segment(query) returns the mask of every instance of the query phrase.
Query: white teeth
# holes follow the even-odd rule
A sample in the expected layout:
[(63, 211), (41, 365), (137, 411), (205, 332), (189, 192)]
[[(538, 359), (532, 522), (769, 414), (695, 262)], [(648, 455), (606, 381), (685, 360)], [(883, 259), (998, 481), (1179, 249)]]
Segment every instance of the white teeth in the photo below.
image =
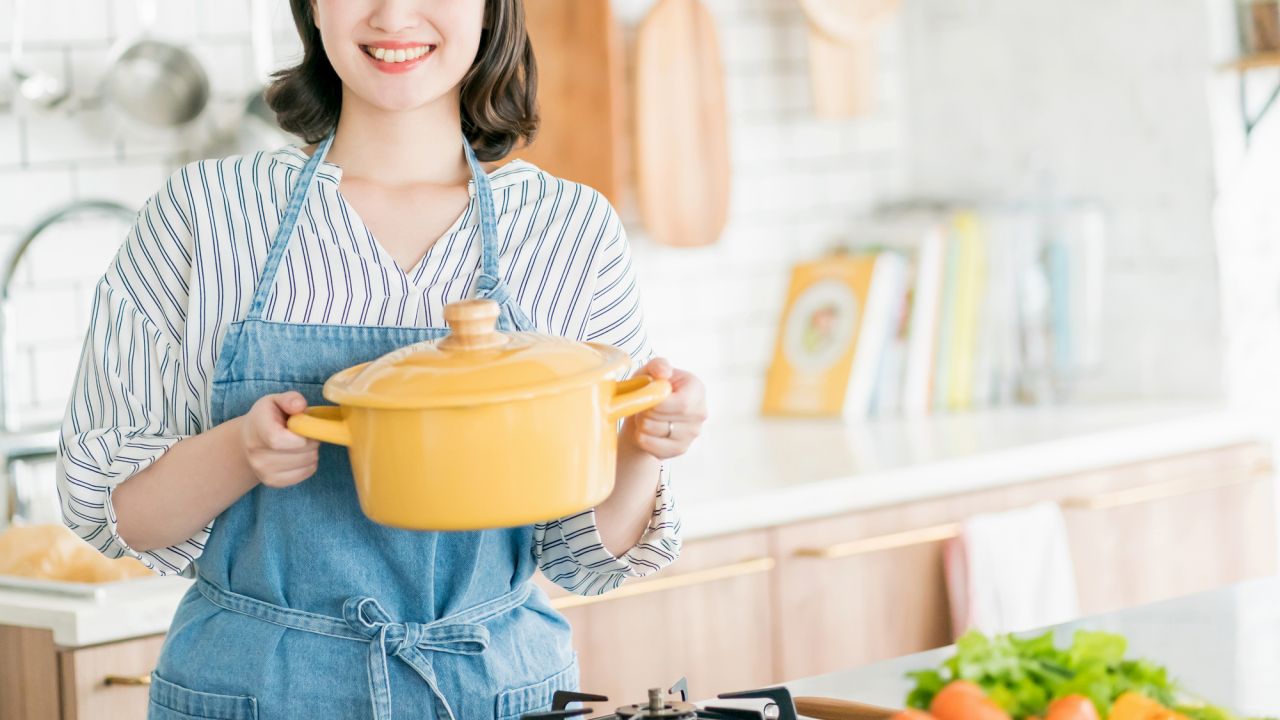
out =
[(413, 60), (428, 54), (431, 50), (431, 46), (422, 46), (406, 49), (391, 49), (365, 46), (365, 51), (372, 56), (381, 61), (391, 63), (404, 62), (408, 60)]

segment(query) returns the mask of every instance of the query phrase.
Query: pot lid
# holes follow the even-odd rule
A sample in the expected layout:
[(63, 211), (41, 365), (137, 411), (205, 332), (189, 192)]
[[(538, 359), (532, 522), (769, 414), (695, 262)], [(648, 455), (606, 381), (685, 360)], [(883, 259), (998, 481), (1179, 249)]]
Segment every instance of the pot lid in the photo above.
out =
[(495, 329), (501, 308), (492, 300), (468, 300), (448, 304), (443, 312), (451, 333), (440, 340), (426, 341), (400, 348), (374, 360), (336, 373), (325, 383), (324, 396), (334, 403), (364, 407), (387, 408), (424, 408), (464, 406), (531, 398), (598, 381), (622, 371), (629, 366), (629, 355), (611, 346), (579, 342), (534, 332), (503, 333)]

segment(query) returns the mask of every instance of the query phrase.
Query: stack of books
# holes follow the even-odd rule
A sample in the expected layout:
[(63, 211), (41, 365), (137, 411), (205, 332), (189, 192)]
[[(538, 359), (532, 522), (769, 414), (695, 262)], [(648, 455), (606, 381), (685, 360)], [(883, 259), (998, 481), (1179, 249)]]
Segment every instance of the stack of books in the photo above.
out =
[(1059, 399), (1075, 377), (1097, 363), (1104, 226), (1101, 213), (1090, 210), (1074, 212), (1051, 224), (1029, 212), (960, 210), (933, 222), (908, 242), (825, 257), (795, 267), (767, 381), (763, 409), (767, 415), (835, 416), (856, 419), (903, 415), (908, 416)]

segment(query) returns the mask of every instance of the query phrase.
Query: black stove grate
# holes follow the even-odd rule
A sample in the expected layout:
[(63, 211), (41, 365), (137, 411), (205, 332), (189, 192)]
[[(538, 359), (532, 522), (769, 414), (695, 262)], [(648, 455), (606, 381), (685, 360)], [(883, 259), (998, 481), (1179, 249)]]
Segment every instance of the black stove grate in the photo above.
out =
[[(650, 702), (625, 706), (610, 714), (594, 716), (593, 704), (606, 703), (610, 700), (604, 695), (566, 691), (556, 691), (551, 710), (523, 715), (521, 720), (566, 720), (570, 718), (591, 716), (595, 720), (798, 720), (798, 714), (792, 697), (788, 689), (782, 686), (720, 694), (718, 699), (762, 699), (767, 701), (762, 709), (717, 707), (712, 704), (699, 709), (688, 704), (687, 679), (681, 678), (666, 693), (667, 697), (658, 689), (650, 690)], [(569, 704), (578, 703), (583, 707), (569, 709)]]

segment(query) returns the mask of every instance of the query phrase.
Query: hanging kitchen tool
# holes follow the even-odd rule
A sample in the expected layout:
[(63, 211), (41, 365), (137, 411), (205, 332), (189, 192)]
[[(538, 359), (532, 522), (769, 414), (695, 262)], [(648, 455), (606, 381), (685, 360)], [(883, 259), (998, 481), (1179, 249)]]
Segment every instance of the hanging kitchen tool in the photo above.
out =
[(425, 530), (467, 530), (514, 526), (556, 518), (592, 507), (607, 497), (614, 486), (618, 421), (656, 405), (671, 393), (669, 382), (643, 376), (620, 382), (616, 378), (630, 366), (630, 356), (616, 348), (528, 332), (505, 333), (495, 330), (500, 307), (492, 300), (470, 300), (447, 304), (444, 317), (453, 332), (442, 340), (417, 343), (337, 373), (325, 382), (323, 396), (338, 406), (313, 407), (288, 419), (288, 427), (300, 435), (348, 447), (360, 506), (371, 520), (394, 527)]
[(55, 108), (63, 103), (69, 96), (68, 88), (65, 82), (47, 73), (34, 70), (27, 66), (23, 52), (23, 41), (25, 33), (25, 20), (26, 0), (12, 0), (12, 28), (10, 51), (10, 71), (19, 95), (34, 107), (46, 110)]
[(730, 178), (728, 135), (722, 64), (713, 16), (699, 0), (660, 0), (639, 26), (637, 42), (635, 116), (637, 192), (643, 223), (656, 242), (677, 246), (698, 246), (715, 242), (724, 228), (728, 213)]
[(537, 61), (540, 126), (535, 142), (515, 154), (557, 176), (593, 187), (616, 205), (620, 202), (624, 183), (625, 129), (623, 115), (623, 68), (621, 44), (610, 0), (525, 0), (526, 25)]
[(196, 56), (183, 47), (151, 37), (156, 19), (156, 0), (138, 0), (137, 7), (140, 22), (143, 29), (141, 35), (116, 52), (103, 79), (103, 97), (110, 109), (131, 121), (151, 128), (170, 129), (184, 127), (200, 116), (210, 100), (210, 87), (208, 77)]
[(809, 22), (808, 42), (811, 82), (815, 114), (823, 119), (847, 119), (872, 112), (876, 104), (876, 36), (881, 26), (899, 8), (900, 0), (799, 0)]

